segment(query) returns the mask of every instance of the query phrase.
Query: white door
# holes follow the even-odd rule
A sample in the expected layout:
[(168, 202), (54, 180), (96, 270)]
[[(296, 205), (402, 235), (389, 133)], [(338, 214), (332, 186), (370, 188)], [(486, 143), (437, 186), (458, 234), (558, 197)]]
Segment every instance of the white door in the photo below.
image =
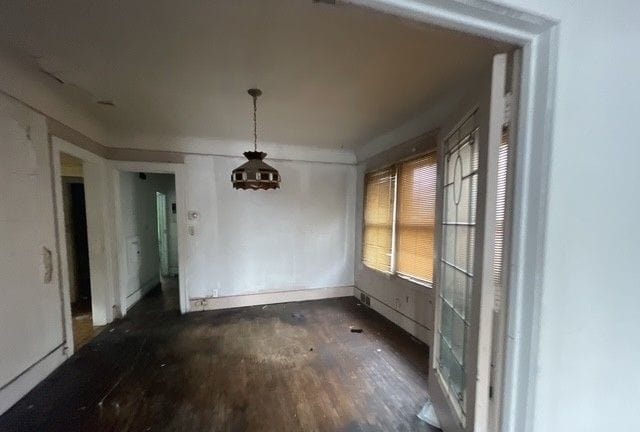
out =
[(498, 151), (504, 119), (505, 81), (507, 65), (507, 54), (495, 55), (491, 71), (484, 77), (478, 76), (479, 89), (465, 101), (445, 126), (439, 145), (438, 239), (436, 289), (436, 319), (434, 335), (434, 372), (430, 378), (430, 388), (444, 431), (487, 431), (488, 425), (494, 287), (491, 270), (493, 266), (496, 204), (496, 183), (498, 164)]
[(160, 265), (160, 271), (162, 276), (166, 276), (169, 274), (168, 267), (168, 243), (167, 245), (168, 236), (166, 214), (166, 198), (165, 194), (156, 191), (157, 217), (158, 245), (159, 249)]

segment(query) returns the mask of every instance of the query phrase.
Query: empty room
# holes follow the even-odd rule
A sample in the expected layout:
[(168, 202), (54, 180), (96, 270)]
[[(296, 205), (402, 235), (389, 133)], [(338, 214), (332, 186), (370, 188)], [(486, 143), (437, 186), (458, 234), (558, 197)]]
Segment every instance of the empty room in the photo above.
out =
[(620, 46), (640, 40), (636, 3), (525, 1), (390, 0), (70, 1), (33, 2), (6, 0), (0, 8), (0, 431), (334, 431), (515, 432), (640, 430), (637, 410), (620, 409), (640, 399), (639, 351), (633, 343), (640, 296), (632, 269), (639, 258), (637, 222), (638, 146), (630, 125), (638, 115), (638, 61)]

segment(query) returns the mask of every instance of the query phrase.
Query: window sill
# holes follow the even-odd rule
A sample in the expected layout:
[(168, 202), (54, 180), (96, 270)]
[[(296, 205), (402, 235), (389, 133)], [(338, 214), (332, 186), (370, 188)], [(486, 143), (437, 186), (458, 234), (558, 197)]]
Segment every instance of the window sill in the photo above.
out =
[(399, 274), (395, 274), (397, 277), (408, 281), (412, 283), (421, 287), (432, 289), (433, 287), (433, 283), (419, 279), (410, 276)]
[(401, 279), (409, 282), (417, 288), (422, 288), (433, 289), (433, 283), (418, 279), (410, 276), (394, 273), (385, 272), (381, 270), (370, 267), (363, 263), (363, 268), (385, 278), (389, 280), (397, 279)]
[(392, 279), (390, 278), (394, 275), (392, 273), (386, 272), (382, 270), (377, 269), (369, 266), (363, 263), (362, 264), (364, 269), (374, 272), (374, 273), (387, 278), (388, 279)]

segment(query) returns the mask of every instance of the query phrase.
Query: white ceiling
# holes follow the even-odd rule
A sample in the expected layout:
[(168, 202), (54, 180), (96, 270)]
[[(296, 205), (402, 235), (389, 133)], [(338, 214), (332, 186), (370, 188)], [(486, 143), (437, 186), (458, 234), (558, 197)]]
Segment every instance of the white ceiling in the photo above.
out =
[[(315, 4), (310, 0), (195, 0), (180, 2), (173, 0), (87, 1), (64, 0), (40, 2), (19, 0), (0, 1), (0, 42), (36, 59), (39, 66), (63, 80), (69, 94), (81, 95), (98, 117), (109, 125), (128, 132), (241, 140), (252, 139), (251, 101), (245, 89), (257, 85), (265, 92), (258, 102), (260, 141), (331, 148), (354, 148), (396, 126), (432, 102), (452, 85), (488, 64), (492, 54), (506, 48), (502, 45), (462, 34), (416, 24), (351, 6)], [(96, 100), (114, 100), (116, 107), (96, 105)]]

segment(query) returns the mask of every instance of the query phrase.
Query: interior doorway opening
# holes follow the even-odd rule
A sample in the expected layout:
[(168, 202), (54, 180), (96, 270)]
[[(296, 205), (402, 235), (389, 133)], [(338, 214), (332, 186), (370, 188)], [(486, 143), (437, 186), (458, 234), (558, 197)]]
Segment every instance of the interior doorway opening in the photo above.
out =
[(179, 290), (178, 235), (175, 174), (126, 171), (119, 171), (118, 175), (119, 213), (120, 227), (119, 231), (120, 243), (124, 245), (121, 266), (121, 285), (124, 291), (121, 295), (124, 299), (124, 308), (127, 312), (143, 299), (146, 303), (145, 310), (149, 311), (149, 303), (153, 301), (160, 310), (179, 309)]
[(86, 194), (84, 182), (84, 172), (82, 160), (65, 153), (60, 153), (60, 167), (62, 190), (62, 198), (67, 259), (70, 307), (71, 311), (74, 351), (79, 349), (93, 338), (102, 330), (103, 326), (94, 326), (92, 303), (92, 286), (91, 282), (88, 231), (86, 207)]
[(166, 196), (164, 193), (156, 192), (156, 211), (157, 223), (158, 245), (160, 264), (160, 274), (161, 278), (169, 277), (168, 256), (168, 240)]

